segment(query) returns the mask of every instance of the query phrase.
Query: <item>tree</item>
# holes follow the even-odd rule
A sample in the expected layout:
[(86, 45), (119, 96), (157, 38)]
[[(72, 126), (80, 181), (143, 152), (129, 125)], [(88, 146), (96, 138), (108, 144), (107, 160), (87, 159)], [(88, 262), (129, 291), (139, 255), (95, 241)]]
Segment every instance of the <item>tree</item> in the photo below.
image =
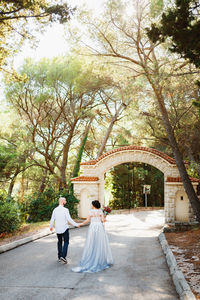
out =
[[(137, 7), (133, 11), (133, 15), (124, 17), (126, 6), (119, 2), (111, 1), (104, 19), (100, 21), (94, 20), (88, 21), (88, 15), (85, 22), (92, 32), (92, 38), (95, 39), (94, 45), (98, 45), (94, 48), (91, 44), (89, 48), (94, 55), (104, 57), (111, 63), (114, 63), (127, 69), (133, 81), (139, 76), (143, 76), (147, 79), (149, 87), (153, 90), (154, 100), (161, 117), (171, 147), (174, 155), (175, 160), (187, 194), (198, 220), (200, 221), (200, 203), (188, 176), (182, 155), (178, 146), (174, 131), (170, 121), (169, 115), (165, 101), (165, 88), (164, 83), (167, 78), (176, 75), (180, 68), (184, 68), (182, 60), (171, 61), (161, 47), (157, 47), (158, 45), (151, 42), (146, 34), (145, 28), (149, 25), (149, 15), (147, 3), (141, 4), (137, 3)], [(187, 66), (185, 66), (185, 71), (188, 71)]]
[[(58, 4), (50, 5), (48, 1), (44, 0), (17, 0), (19, 1), (11, 0), (5, 1), (0, 1), (0, 41), (1, 39), (0, 46), (1, 55), (0, 58), (0, 70), (5, 69), (7, 62), (7, 57), (14, 55), (21, 45), (25, 39), (32, 39), (33, 37), (32, 29), (29, 28), (31, 24), (33, 28), (33, 20), (35, 23), (39, 27), (41, 31), (45, 24), (46, 25), (53, 22), (57, 22), (64, 23), (68, 21), (71, 17), (75, 9), (71, 9), (67, 4)], [(15, 41), (13, 44), (13, 40)]]
[(73, 178), (78, 176), (79, 174), (80, 169), (80, 165), (82, 158), (84, 150), (85, 145), (87, 141), (89, 131), (91, 127), (92, 122), (94, 118), (94, 116), (92, 116), (88, 123), (88, 124), (85, 129), (85, 131), (80, 142), (80, 147), (79, 145), (78, 154), (76, 160), (74, 164), (74, 166), (73, 170), (72, 175), (71, 177)]
[(29, 0), (28, 1), (22, 0), (14, 1), (16, 0), (7, 0), (6, 3), (1, 3), (0, 22), (0, 23), (4, 23), (5, 21), (17, 19), (23, 19), (27, 21), (30, 18), (43, 19), (43, 22), (51, 22), (58, 21), (61, 23), (63, 23), (69, 20), (70, 16), (70, 15), (73, 11), (74, 10), (70, 9), (66, 3), (62, 5), (58, 4), (54, 5), (49, 5), (49, 3), (45, 0), (40, 1), (36, 0), (33, 1)]
[(7, 191), (8, 196), (12, 196), (13, 188), (15, 183), (19, 176), (23, 177), (24, 172), (33, 166), (34, 166), (34, 162), (30, 161), (30, 157), (33, 153), (31, 146), (30, 148), (28, 133), (24, 126), (23, 122), (21, 122), (15, 119), (15, 115), (11, 109), (1, 113), (1, 118), (2, 122), (0, 126), (0, 179), (2, 188)]
[[(120, 120), (122, 114), (132, 100), (132, 95), (127, 94), (120, 86), (117, 87), (118, 93), (120, 95), (114, 96), (112, 95), (101, 91), (100, 96), (102, 101), (110, 117), (109, 126), (108, 126), (97, 155), (97, 158), (101, 156), (106, 146), (106, 144), (112, 131), (113, 127), (116, 122)], [(112, 93), (114, 92), (112, 89)]]
[[(192, 104), (190, 100), (195, 98), (198, 92), (195, 82), (195, 76), (190, 74), (185, 75), (177, 77), (175, 81), (173, 77), (172, 77), (165, 80), (165, 102), (168, 107), (168, 112), (170, 121), (180, 150), (185, 160), (187, 160), (192, 168), (196, 170), (192, 175), (196, 174), (199, 178), (200, 149), (200, 145), (198, 136), (200, 128), (200, 122), (196, 110)], [(169, 147), (169, 141), (165, 131), (162, 123), (162, 119), (158, 117), (157, 108), (152, 100), (152, 105), (150, 105), (143, 110), (140, 114), (145, 118), (148, 125), (145, 129), (147, 134), (149, 133), (154, 136), (156, 140), (165, 145), (165, 151), (167, 151), (168, 155), (172, 155), (171, 149)], [(150, 97), (150, 95), (146, 95), (146, 97)], [(157, 144), (153, 144), (154, 146)]]
[(196, 96), (193, 100), (193, 105), (198, 109), (199, 117), (200, 120), (200, 81), (197, 81), (196, 83), (197, 87), (197, 91)]
[(35, 164), (47, 171), (54, 176), (58, 182), (60, 189), (67, 189), (67, 184), (66, 173), (70, 149), (73, 144), (76, 144), (84, 132), (88, 122), (94, 115), (93, 109), (99, 105), (98, 91), (111, 85), (111, 81), (107, 77), (101, 78), (92, 73), (92, 66), (87, 67), (79, 61), (70, 57), (63, 57), (51, 60), (42, 60), (36, 64), (28, 59), (20, 73), (27, 76), (26, 82), (12, 82), (7, 87), (7, 98), (25, 122), (30, 135), (33, 149), (39, 154), (31, 157)]
[(144, 206), (143, 195), (143, 185), (147, 184), (151, 185), (151, 192), (148, 196), (148, 206), (163, 206), (164, 198), (164, 175), (157, 169), (152, 166), (144, 164), (138, 163), (126, 163), (114, 167), (110, 172), (112, 177), (108, 179), (112, 181), (111, 187), (111, 191), (113, 198), (109, 204), (115, 209), (133, 208), (140, 206)]
[[(94, 117), (95, 116), (92, 116), (88, 123), (88, 124), (85, 129), (85, 133), (84, 133), (80, 142), (79, 148), (78, 150), (76, 159), (74, 165), (72, 173), (71, 178), (74, 178), (79, 176), (80, 166), (84, 150), (87, 141), (89, 130), (90, 132), (91, 125), (93, 121)], [(69, 189), (71, 194), (74, 194), (73, 185), (70, 181), (69, 185)]]
[[(198, 68), (200, 67), (200, 43), (199, 39), (200, 23), (200, 5), (199, 1), (193, 0), (183, 0), (185, 1), (176, 0), (173, 6), (167, 9), (163, 12), (159, 22), (151, 24), (151, 28), (147, 28), (147, 33), (149, 37), (154, 43), (159, 42), (163, 43), (164, 41), (169, 40), (169, 48), (172, 52), (177, 53), (182, 57), (189, 60), (192, 63)], [(197, 107), (200, 115), (200, 99), (199, 94), (197, 98), (193, 101), (193, 105)], [(200, 85), (199, 80), (197, 80), (196, 83), (199, 88)]]
[(153, 43), (159, 42), (163, 42), (169, 38), (170, 40), (170, 51), (180, 54), (182, 58), (188, 59), (192, 63), (198, 68), (200, 67), (200, 41), (199, 37), (200, 27), (200, 2), (197, 0), (176, 0), (174, 4), (163, 12), (161, 17), (158, 23), (153, 23), (150, 28), (147, 29), (148, 35)]

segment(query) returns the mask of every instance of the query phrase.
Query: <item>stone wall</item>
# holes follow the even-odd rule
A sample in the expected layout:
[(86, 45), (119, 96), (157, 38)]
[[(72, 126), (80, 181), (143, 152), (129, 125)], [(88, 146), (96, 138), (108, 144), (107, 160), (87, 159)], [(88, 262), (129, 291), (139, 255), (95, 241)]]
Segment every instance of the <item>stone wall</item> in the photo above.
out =
[(78, 215), (81, 217), (85, 218), (88, 216), (88, 212), (91, 207), (91, 203), (94, 199), (95, 200), (99, 199), (99, 182), (76, 182), (76, 184), (74, 184), (74, 193), (76, 197), (80, 200), (78, 207)]
[[(184, 186), (183, 186), (182, 182), (174, 182), (176, 183), (170, 182), (166, 182), (165, 185), (165, 219), (166, 223), (170, 224), (174, 224), (177, 221), (175, 217), (175, 204), (177, 192), (180, 191), (184, 193), (185, 194)], [(195, 217), (190, 203), (188, 199), (188, 222), (191, 223), (195, 222)], [(196, 190), (197, 183), (193, 183), (193, 186)]]

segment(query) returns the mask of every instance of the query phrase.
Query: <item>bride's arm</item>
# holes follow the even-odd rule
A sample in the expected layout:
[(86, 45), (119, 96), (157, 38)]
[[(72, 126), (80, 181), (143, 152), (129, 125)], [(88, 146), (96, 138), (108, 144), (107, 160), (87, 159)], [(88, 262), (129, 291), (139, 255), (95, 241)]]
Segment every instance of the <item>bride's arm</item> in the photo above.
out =
[(102, 213), (101, 218), (101, 220), (103, 223), (107, 221), (106, 220), (104, 216), (104, 213)]
[(89, 214), (87, 218), (84, 222), (78, 224), (80, 225), (81, 226), (82, 226), (90, 222), (91, 216)]

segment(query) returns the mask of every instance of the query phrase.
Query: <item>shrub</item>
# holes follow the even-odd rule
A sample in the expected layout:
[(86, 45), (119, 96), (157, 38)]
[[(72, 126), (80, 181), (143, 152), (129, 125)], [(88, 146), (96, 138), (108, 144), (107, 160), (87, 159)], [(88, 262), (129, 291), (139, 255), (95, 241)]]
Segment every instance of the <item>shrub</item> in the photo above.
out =
[(26, 202), (18, 202), (18, 207), (19, 205), (21, 219), (24, 224), (27, 220), (29, 216), (28, 211), (27, 213), (28, 207), (28, 206)]
[(22, 223), (21, 217), (20, 210), (17, 204), (13, 201), (9, 201), (3, 200), (5, 201), (0, 201), (0, 233), (9, 232), (7, 233), (12, 232), (18, 229)]
[(58, 206), (58, 198), (62, 196), (66, 198), (67, 200), (67, 206), (69, 210), (72, 217), (78, 216), (77, 215), (77, 210), (76, 205), (79, 201), (72, 195), (64, 191), (60, 192), (56, 192), (52, 189), (47, 189), (49, 190), (44, 191), (38, 198), (37, 195), (33, 195), (33, 197), (29, 197), (30, 204), (29, 205), (28, 211), (29, 215), (28, 221), (31, 222), (46, 221), (50, 219), (51, 217), (52, 212), (55, 207)]
[(0, 203), (3, 202), (5, 202), (7, 198), (7, 193), (5, 191), (1, 190), (0, 191)]

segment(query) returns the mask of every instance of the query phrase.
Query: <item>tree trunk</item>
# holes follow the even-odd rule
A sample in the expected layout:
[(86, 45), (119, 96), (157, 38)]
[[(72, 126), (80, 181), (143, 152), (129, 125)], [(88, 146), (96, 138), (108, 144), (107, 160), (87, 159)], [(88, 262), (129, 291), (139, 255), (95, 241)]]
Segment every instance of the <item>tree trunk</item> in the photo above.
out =
[(69, 188), (67, 187), (66, 176), (65, 171), (66, 173), (66, 166), (62, 166), (61, 169), (60, 175), (61, 175), (60, 179), (59, 188), (60, 191), (64, 189), (65, 189)]
[(84, 149), (84, 147), (86, 143), (88, 136), (88, 131), (83, 137), (82, 141), (81, 141), (77, 156), (77, 158), (75, 162), (72, 174), (72, 178), (77, 177), (79, 175), (80, 165)]
[(162, 117), (163, 122), (169, 141), (170, 145), (172, 148), (176, 163), (177, 166), (184, 186), (184, 188), (188, 196), (188, 197), (198, 221), (200, 222), (200, 202), (194, 189), (187, 172), (184, 162), (175, 137), (172, 127), (170, 123), (168, 113), (165, 106), (163, 97), (161, 93), (161, 88), (160, 90), (158, 85), (157, 88), (149, 77), (147, 77), (152, 87), (157, 98)]
[(15, 182), (17, 176), (20, 172), (20, 167), (18, 166), (16, 170), (14, 175), (13, 176), (9, 185), (8, 192), (8, 196), (11, 197), (12, 195), (12, 193)]
[(46, 179), (48, 172), (45, 168), (44, 173), (44, 174), (41, 180), (41, 182), (38, 192), (38, 196), (36, 197), (41, 197), (39, 196), (43, 193), (46, 186)]
[(77, 156), (77, 158), (75, 162), (72, 174), (72, 178), (77, 177), (79, 175), (80, 165), (81, 162), (84, 149), (88, 136), (89, 131), (91, 127), (92, 122), (94, 118), (94, 116), (90, 121), (85, 131), (85, 133), (81, 141)]
[(21, 189), (20, 187), (21, 192), (20, 199), (22, 203), (24, 200), (24, 193), (25, 189), (24, 184), (24, 171), (22, 174), (20, 185)]
[[(119, 115), (122, 113), (123, 109), (127, 107), (127, 105), (131, 102), (129, 101), (130, 102), (125, 105), (125, 103), (123, 102), (116, 111), (114, 115), (114, 117), (113, 115), (109, 126), (103, 140), (97, 155), (97, 158), (101, 156), (106, 146), (107, 141), (112, 131), (114, 125), (117, 120)], [(123, 100), (123, 95), (122, 98)]]
[(200, 176), (200, 163), (199, 159), (198, 161), (196, 161), (192, 152), (190, 148), (189, 147), (187, 152), (189, 159), (192, 163), (192, 165), (195, 169), (196, 173), (197, 171), (198, 179)]
[(115, 122), (116, 122), (117, 118), (117, 117), (115, 114), (112, 118), (112, 119), (108, 128), (105, 135), (100, 147), (99, 152), (98, 150), (97, 158), (101, 156), (106, 146), (106, 144), (111, 133)]
[(63, 155), (62, 162), (60, 170), (60, 179), (59, 190), (67, 189), (68, 187), (66, 180), (66, 169), (68, 161), (68, 157), (70, 145), (73, 135), (75, 127), (77, 122), (75, 122), (72, 127), (68, 137), (63, 148)]
[(12, 195), (12, 193), (15, 181), (15, 177), (13, 177), (9, 185), (8, 192), (8, 197), (11, 197)]
[(43, 193), (46, 186), (46, 176), (44, 175), (41, 180), (41, 182), (38, 192), (38, 197)]

